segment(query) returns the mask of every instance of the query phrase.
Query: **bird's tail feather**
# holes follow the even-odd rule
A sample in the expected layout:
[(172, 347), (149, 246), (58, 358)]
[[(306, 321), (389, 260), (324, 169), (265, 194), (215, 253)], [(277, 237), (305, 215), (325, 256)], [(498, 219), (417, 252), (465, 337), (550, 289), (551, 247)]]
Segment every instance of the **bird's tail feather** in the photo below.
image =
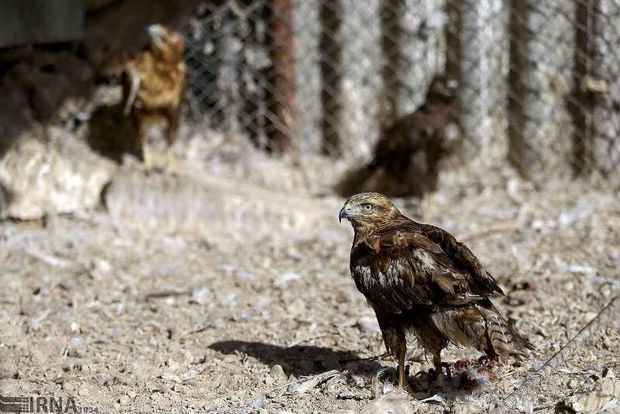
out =
[(487, 341), (491, 348), (487, 352), (492, 355), (495, 354), (502, 357), (511, 356), (519, 359), (525, 356), (525, 350), (534, 348), (533, 344), (523, 336), (516, 331), (511, 325), (499, 312), (492, 304), (490, 308), (484, 308), (480, 309), (486, 324)]
[(525, 350), (535, 348), (525, 337), (518, 333), (486, 297), (468, 306), (453, 306), (432, 313), (431, 320), (439, 332), (448, 340), (458, 346), (471, 346), (486, 354), (491, 360), (500, 357), (513, 357), (519, 359), (525, 356)]

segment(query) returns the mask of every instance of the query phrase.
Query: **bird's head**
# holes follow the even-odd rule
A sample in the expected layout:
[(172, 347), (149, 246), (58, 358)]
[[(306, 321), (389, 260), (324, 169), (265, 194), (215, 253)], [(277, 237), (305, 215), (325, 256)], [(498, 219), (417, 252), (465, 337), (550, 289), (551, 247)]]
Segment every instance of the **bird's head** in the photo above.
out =
[(365, 192), (351, 196), (345, 203), (339, 214), (339, 221), (346, 219), (350, 221), (355, 229), (366, 228), (372, 228), (389, 222), (400, 217), (401, 213), (392, 202), (389, 198), (381, 194), (373, 192)]
[(435, 101), (446, 102), (448, 103), (454, 100), (458, 97), (459, 88), (458, 81), (445, 75), (436, 75), (432, 80), (428, 89), (426, 101)]
[(181, 34), (180, 33), (167, 28), (160, 24), (153, 24), (147, 27), (147, 31), (150, 39), (150, 50), (165, 61), (176, 62), (181, 61), (185, 44)]

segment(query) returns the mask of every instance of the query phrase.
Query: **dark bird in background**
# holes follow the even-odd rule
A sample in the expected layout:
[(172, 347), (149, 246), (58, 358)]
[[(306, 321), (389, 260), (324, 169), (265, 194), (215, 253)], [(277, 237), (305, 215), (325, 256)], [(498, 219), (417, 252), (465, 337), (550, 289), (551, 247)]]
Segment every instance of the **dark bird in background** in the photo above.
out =
[(166, 121), (167, 161), (169, 167), (173, 161), (173, 155), (172, 148), (177, 136), (182, 99), (186, 82), (186, 68), (183, 62), (184, 41), (182, 35), (159, 24), (155, 24), (148, 27), (150, 41), (149, 46), (135, 58), (127, 62), (121, 77), (121, 81), (123, 89), (123, 99), (124, 113), (130, 117), (136, 129), (136, 152), (139, 158), (148, 166), (150, 162), (148, 151), (146, 146), (147, 130), (149, 123)]
[(450, 343), (460, 346), (473, 347), (494, 361), (501, 357), (523, 357), (525, 349), (533, 349), (532, 344), (515, 330), (495, 307), (489, 298), (504, 294), (496, 281), (468, 248), (443, 229), (431, 225), (418, 223), (404, 216), (387, 197), (377, 193), (360, 193), (349, 198), (340, 212), (339, 219), (348, 219), (353, 226), (354, 236), (350, 259), (350, 270), (357, 288), (367, 299), (369, 305), (374, 309), (387, 350), (398, 362), (399, 387), (406, 385), (405, 362), (407, 333), (413, 333), (426, 352), (432, 356), (436, 375), (442, 370), (441, 351)]
[(413, 113), (402, 117), (382, 132), (373, 152), (373, 158), (369, 164), (350, 170), (337, 185), (337, 191), (344, 196), (364, 191), (376, 191), (392, 196), (411, 196), (420, 197), (436, 189), (441, 162), (453, 154), (459, 155), (463, 133), (459, 119), (460, 115), (460, 107), (457, 95), (458, 85), (456, 81), (443, 75), (437, 75), (430, 84), (424, 104)]

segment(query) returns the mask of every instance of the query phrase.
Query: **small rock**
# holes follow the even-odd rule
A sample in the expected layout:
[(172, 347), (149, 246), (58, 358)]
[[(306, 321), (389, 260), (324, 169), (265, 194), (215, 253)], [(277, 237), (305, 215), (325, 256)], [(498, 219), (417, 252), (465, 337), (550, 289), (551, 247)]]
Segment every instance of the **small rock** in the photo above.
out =
[(180, 378), (182, 382), (190, 381), (199, 376), (200, 372), (194, 369), (190, 369), (183, 372), (180, 376)]
[(248, 400), (248, 405), (254, 409), (257, 410), (262, 408), (265, 402), (265, 400), (264, 398), (259, 396), (260, 397), (255, 397)]
[(85, 344), (84, 340), (80, 337), (72, 337), (68, 343), (67, 352), (67, 356), (73, 357), (80, 358), (84, 356), (84, 352)]
[(200, 305), (204, 305), (210, 303), (213, 299), (211, 292), (208, 288), (205, 287), (192, 290), (191, 296), (190, 303), (195, 303)]
[(306, 311), (307, 302), (301, 299), (295, 299), (292, 303), (288, 304), (287, 308), (290, 314), (293, 315), (298, 315), (305, 314), (307, 310)]
[(0, 369), (0, 379), (17, 379), (18, 377), (18, 370)]
[(467, 404), (456, 404), (452, 407), (450, 412), (454, 414), (475, 414), (479, 413), (484, 412), (484, 409), (475, 403), (471, 405)]
[(235, 307), (237, 304), (236, 295), (233, 293), (228, 293), (227, 295), (224, 295), (218, 299), (223, 306), (230, 308)]
[(602, 293), (603, 297), (609, 298), (610, 297), (612, 293), (612, 289), (608, 286), (603, 286), (601, 290), (601, 295)]
[(79, 324), (76, 322), (72, 322), (70, 325), (70, 329), (72, 333), (75, 333), (79, 331)]
[(367, 333), (379, 333), (380, 329), (377, 321), (375, 317), (369, 316), (363, 316), (357, 321), (356, 325), (360, 331)]
[(506, 297), (504, 301), (508, 306), (512, 306), (516, 307), (517, 306), (521, 306), (525, 304), (525, 300), (521, 298), (512, 295)]
[(120, 397), (118, 401), (121, 405), (122, 406), (127, 405), (130, 401), (131, 400), (129, 396), (125, 395), (124, 395)]
[(100, 203), (102, 189), (111, 179), (117, 167), (114, 163), (94, 153), (85, 143), (65, 137), (61, 140), (62, 144), (46, 144), (33, 137), (21, 140), (9, 149), (0, 162), (0, 181), (2, 181), (2, 193), (7, 192), (11, 197), (3, 197), (0, 193), (0, 217), (26, 220), (40, 219), (49, 213), (70, 213), (83, 209), (93, 208)]
[(91, 273), (96, 277), (110, 273), (112, 269), (112, 265), (106, 260), (102, 258), (95, 257), (90, 264)]
[(276, 282), (277, 287), (278, 286), (285, 286), (289, 284), (291, 282), (299, 280), (301, 277), (299, 274), (291, 272), (281, 274)]
[(235, 277), (241, 280), (245, 281), (249, 281), (254, 279), (255, 278), (255, 274), (244, 269), (239, 269), (234, 272)]
[[(414, 414), (417, 411), (412, 404), (412, 403), (407, 394), (397, 391), (392, 391), (374, 400), (362, 408), (361, 414), (390, 413)], [(427, 410), (424, 412), (428, 412), (428, 408)]]
[(277, 364), (270, 369), (269, 375), (275, 379), (285, 380), (288, 378), (287, 377), (281, 365)]

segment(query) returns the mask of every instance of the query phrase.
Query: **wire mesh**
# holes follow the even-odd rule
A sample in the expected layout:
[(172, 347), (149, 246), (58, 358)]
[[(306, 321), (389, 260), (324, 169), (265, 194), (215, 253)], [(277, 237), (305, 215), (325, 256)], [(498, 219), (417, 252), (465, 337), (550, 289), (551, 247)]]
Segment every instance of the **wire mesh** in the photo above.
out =
[(357, 159), (371, 156), (373, 146), (382, 131), (399, 118), (418, 109), (423, 102), (427, 86), (435, 74), (444, 72), (460, 81), (461, 121), (465, 129), (464, 159), (492, 166), (509, 162), (524, 176), (540, 182), (550, 175), (567, 176), (597, 172), (606, 177), (618, 179), (620, 116), (620, 58), (620, 5), (610, 0), (549, 1), (521, 0), (365, 0), (222, 0), (206, 2), (188, 32), (188, 64), (190, 68), (190, 105), (193, 116), (207, 119), (211, 128), (246, 136), (262, 149), (278, 153), (299, 152)]

